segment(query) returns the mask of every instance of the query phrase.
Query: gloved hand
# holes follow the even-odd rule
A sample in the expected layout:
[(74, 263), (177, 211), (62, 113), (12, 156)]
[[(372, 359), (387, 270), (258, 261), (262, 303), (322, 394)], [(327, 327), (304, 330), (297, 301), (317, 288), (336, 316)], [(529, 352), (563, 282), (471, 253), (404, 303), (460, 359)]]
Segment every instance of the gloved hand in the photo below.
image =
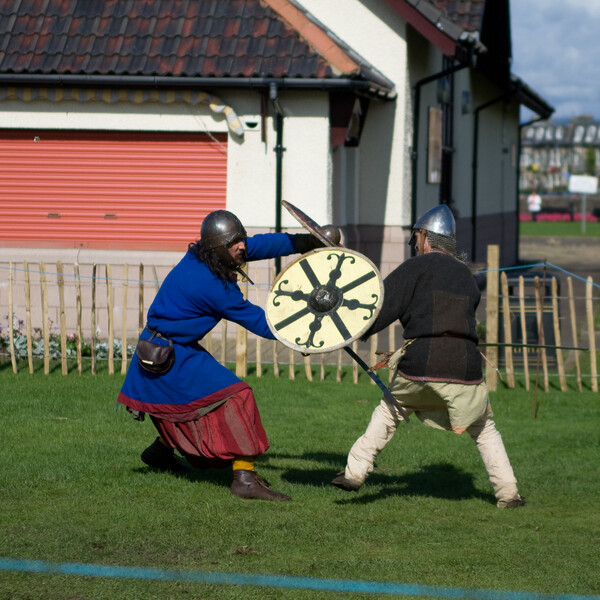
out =
[[(297, 252), (303, 254), (317, 248), (324, 247), (325, 245), (321, 240), (310, 234), (296, 234), (296, 248)], [(317, 228), (320, 234), (331, 242), (335, 246), (339, 245), (341, 238), (340, 229), (332, 225), (327, 225)]]

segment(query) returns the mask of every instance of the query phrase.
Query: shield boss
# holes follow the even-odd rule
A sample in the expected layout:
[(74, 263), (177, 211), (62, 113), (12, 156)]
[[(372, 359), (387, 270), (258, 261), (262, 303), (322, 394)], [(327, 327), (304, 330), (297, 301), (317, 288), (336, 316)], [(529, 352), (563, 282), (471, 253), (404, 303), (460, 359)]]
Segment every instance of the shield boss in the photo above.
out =
[(303, 255), (288, 266), (276, 279), (267, 299), (266, 314), (268, 324), (275, 337), (289, 348), (305, 353), (323, 353), (345, 347), (366, 332), (379, 313), (383, 300), (383, 286), (380, 274), (375, 266), (369, 259), (357, 252), (344, 248), (330, 248), (318, 249)]

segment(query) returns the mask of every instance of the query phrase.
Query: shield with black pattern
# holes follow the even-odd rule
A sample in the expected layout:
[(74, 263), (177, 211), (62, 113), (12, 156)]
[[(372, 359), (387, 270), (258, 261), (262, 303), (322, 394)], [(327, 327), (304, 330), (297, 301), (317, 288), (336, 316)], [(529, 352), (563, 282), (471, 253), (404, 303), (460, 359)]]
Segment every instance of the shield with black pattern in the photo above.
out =
[(358, 252), (345, 248), (330, 247), (316, 249), (302, 256), (289, 265), (276, 279), (267, 299), (266, 314), (268, 324), (275, 337), (289, 348), (307, 354), (328, 352), (347, 346), (367, 331), (379, 313), (383, 300), (383, 283), (378, 270), (368, 258)]

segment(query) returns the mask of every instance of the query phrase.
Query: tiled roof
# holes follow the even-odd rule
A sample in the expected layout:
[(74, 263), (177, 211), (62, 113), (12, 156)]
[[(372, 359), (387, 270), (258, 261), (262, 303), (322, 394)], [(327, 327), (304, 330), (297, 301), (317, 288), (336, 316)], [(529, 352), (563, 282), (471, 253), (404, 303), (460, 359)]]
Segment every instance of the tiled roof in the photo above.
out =
[[(351, 59), (341, 63), (342, 68), (306, 36), (302, 35), (272, 8), (273, 4), (286, 5), (292, 2), (268, 0), (65, 0), (57, 2), (45, 0), (22, 0), (18, 2), (0, 2), (0, 74), (23, 74), (98, 75), (239, 78), (334, 78), (376, 79), (380, 76), (372, 66)], [(350, 48), (330, 41), (345, 58), (351, 56)]]
[(433, 4), (445, 13), (451, 21), (466, 31), (475, 32), (481, 30), (483, 17), (485, 6), (485, 0), (432, 0)]

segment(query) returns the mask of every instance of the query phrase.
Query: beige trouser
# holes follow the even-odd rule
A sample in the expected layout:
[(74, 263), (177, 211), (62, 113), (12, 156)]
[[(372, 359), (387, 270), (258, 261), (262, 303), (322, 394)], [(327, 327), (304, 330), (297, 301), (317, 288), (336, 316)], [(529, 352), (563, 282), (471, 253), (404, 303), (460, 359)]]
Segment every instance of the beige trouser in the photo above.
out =
[[(373, 470), (376, 457), (391, 439), (399, 425), (403, 420), (395, 407), (384, 398), (375, 409), (366, 431), (355, 443), (350, 450), (345, 471), (345, 478), (361, 486)], [(508, 501), (518, 496), (517, 482), (515, 477), (500, 434), (496, 429), (495, 424), (488, 411), (466, 427), (466, 430), (475, 442), (486, 469), (496, 497), (499, 502)], [(440, 384), (420, 384), (415, 387), (428, 388), (423, 395), (427, 396), (430, 402), (432, 389)], [(467, 387), (459, 384), (444, 384), (445, 391), (456, 385), (458, 394)], [(400, 393), (394, 394), (406, 408), (408, 398), (402, 398)], [(416, 409), (409, 407), (404, 409), (410, 414)], [(428, 417), (436, 413), (433, 411), (427, 411)], [(487, 395), (486, 387), (479, 389)], [(421, 417), (420, 412), (417, 408), (417, 416)], [(473, 389), (479, 386), (468, 386)], [(423, 419), (428, 424), (434, 424)]]

